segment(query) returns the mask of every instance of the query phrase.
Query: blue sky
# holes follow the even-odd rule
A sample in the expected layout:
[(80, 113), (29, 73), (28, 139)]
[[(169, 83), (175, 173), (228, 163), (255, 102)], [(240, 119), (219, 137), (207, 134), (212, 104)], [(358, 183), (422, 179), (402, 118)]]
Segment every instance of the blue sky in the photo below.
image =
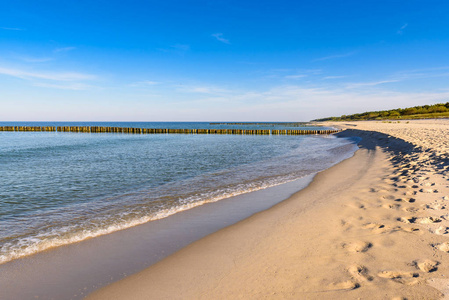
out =
[(449, 101), (449, 1), (282, 1), (219, 1), (83, 1), (18, 1), (0, 1), (0, 121), (32, 120), (77, 121), (304, 121), (321, 117)]

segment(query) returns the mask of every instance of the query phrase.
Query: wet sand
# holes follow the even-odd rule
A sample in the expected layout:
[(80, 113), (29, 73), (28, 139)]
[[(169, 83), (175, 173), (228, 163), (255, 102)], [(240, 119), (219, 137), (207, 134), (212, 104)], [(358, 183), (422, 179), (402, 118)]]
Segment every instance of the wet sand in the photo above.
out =
[(89, 299), (283, 299), (436, 299), (444, 297), (449, 285), (449, 187), (447, 146), (449, 122), (427, 120), (396, 123), (362, 122), (337, 124), (344, 128), (350, 128), (339, 135), (362, 137), (360, 148), (353, 157), (317, 175), (309, 186), (281, 203), (191, 244), (147, 269), (90, 294)]

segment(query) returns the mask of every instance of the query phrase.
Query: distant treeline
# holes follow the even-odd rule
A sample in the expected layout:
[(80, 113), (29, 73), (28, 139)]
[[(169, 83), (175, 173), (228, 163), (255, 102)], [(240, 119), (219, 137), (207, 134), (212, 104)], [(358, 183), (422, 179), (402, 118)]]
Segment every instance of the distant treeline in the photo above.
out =
[(343, 115), (339, 117), (331, 117), (313, 120), (314, 121), (345, 121), (368, 120), (398, 119), (413, 119), (430, 118), (434, 118), (449, 117), (449, 102), (445, 103), (441, 103), (432, 105), (427, 105), (411, 107), (402, 109), (402, 108), (380, 111), (374, 111), (361, 113), (357, 114), (347, 115)]

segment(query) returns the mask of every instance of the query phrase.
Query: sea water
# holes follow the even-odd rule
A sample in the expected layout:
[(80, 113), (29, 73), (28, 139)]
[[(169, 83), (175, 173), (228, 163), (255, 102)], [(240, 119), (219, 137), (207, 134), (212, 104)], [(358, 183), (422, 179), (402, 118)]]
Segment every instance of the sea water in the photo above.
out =
[[(322, 170), (352, 155), (355, 149), (352, 141), (328, 136), (238, 135), (154, 134), (75, 133), (59, 132), (0, 132), (0, 264), (54, 247), (69, 244), (170, 216), (181, 211), (234, 196), (286, 183)], [(0, 126), (106, 126), (152, 128), (224, 128), (247, 129), (290, 129), (284, 126), (209, 125), (208, 123), (0, 123)]]

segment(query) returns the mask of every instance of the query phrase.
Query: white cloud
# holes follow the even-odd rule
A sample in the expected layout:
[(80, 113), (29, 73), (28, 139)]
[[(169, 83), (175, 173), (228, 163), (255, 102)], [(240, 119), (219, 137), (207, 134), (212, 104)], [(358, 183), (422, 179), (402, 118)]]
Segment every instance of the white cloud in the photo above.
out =
[(216, 39), (219, 41), (226, 44), (230, 44), (230, 41), (228, 39), (224, 38), (222, 33), (215, 33), (210, 36), (217, 38)]
[[(442, 102), (449, 98), (449, 90), (416, 93), (412, 92), (400, 92), (383, 89), (359, 89), (329, 88), (329, 85), (321, 87), (306, 87), (298, 85), (282, 85), (271, 88), (236, 90), (231, 90), (216, 86), (198, 85), (183, 89), (173, 88), (174, 93), (148, 96), (147, 94), (131, 95), (127, 92), (130, 98), (123, 102), (123, 94), (102, 90), (96, 90), (102, 93), (87, 93), (80, 100), (77, 94), (73, 92), (52, 94), (38, 93), (31, 95), (24, 94), (10, 102), (4, 110), (0, 110), (0, 118), (5, 120), (24, 119), (30, 120), (36, 117), (36, 111), (43, 111), (39, 116), (44, 120), (115, 120), (130, 121), (134, 120), (149, 121), (212, 121), (216, 120), (237, 121), (307, 121), (311, 119), (376, 110), (389, 109)], [(76, 82), (44, 82), (40, 80), (33, 85), (51, 88), (74, 90), (90, 89), (93, 87), (80, 85)], [(86, 110), (79, 106), (79, 100), (94, 106), (91, 110)], [(26, 103), (31, 109), (23, 111), (18, 103)], [(63, 94), (66, 101), (59, 101)], [(36, 105), (42, 99), (42, 104)]]
[(258, 120), (275, 121), (306, 121), (317, 118), (362, 112), (367, 111), (389, 109), (440, 102), (449, 97), (449, 92), (432, 92), (426, 93), (396, 92), (385, 90), (354, 90), (319, 88), (306, 88), (294, 85), (290, 86), (278, 86), (268, 90), (259, 92), (253, 91), (225, 93), (188, 102), (189, 109), (196, 110), (198, 120), (206, 120), (200, 117), (206, 115), (209, 120), (254, 121)]

